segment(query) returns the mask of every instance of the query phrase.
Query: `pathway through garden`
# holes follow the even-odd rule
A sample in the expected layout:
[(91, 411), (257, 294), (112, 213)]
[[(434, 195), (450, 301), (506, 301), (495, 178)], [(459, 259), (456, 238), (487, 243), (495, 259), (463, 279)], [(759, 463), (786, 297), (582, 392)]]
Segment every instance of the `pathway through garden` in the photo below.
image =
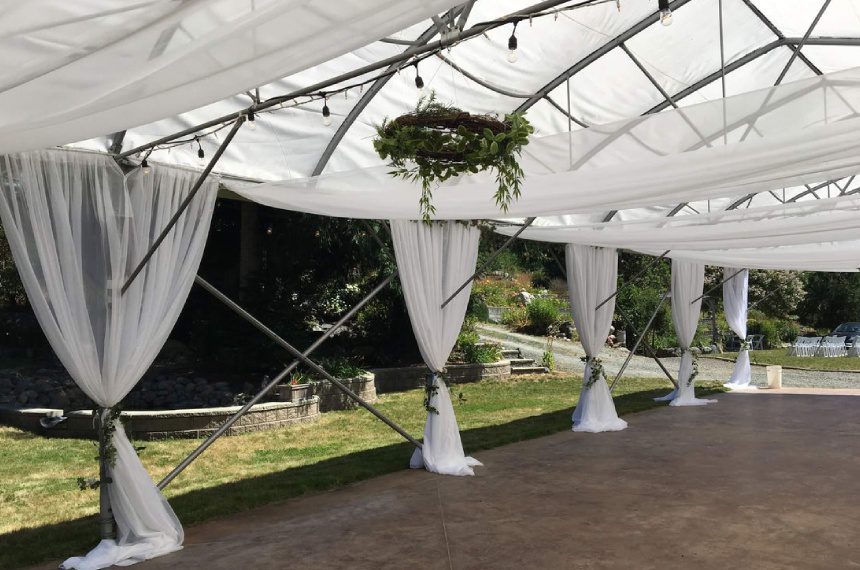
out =
[[(783, 386), (790, 387), (838, 388), (860, 388), (860, 372), (836, 371), (816, 371), (783, 369)], [(508, 347), (520, 349), (524, 358), (534, 358), (539, 364), (546, 345), (545, 338), (512, 332), (497, 325), (483, 323), (478, 326), (482, 339), (501, 343)], [(579, 342), (557, 339), (554, 343), (553, 351), (557, 370), (581, 372), (583, 366), (579, 359), (585, 354)], [(699, 358), (699, 378), (703, 380), (720, 381), (726, 380), (730, 377), (733, 363), (713, 358)], [(624, 376), (649, 377), (666, 377), (651, 358), (636, 355), (632, 358)], [(627, 349), (605, 347), (600, 355), (609, 379), (613, 378), (622, 365), (628, 353)], [(753, 365), (752, 370), (752, 384), (761, 387), (766, 386), (766, 367)], [(675, 376), (679, 365), (679, 358), (662, 358), (661, 360), (668, 370)]]

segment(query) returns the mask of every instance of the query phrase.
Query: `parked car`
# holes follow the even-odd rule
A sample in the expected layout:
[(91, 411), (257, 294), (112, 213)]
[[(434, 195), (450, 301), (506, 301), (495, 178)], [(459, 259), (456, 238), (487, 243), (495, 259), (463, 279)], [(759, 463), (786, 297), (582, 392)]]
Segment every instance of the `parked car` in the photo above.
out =
[(846, 323), (843, 323), (838, 326), (831, 332), (831, 336), (835, 336), (844, 337), (846, 346), (853, 346), (858, 337), (860, 337), (860, 322), (850, 322)]

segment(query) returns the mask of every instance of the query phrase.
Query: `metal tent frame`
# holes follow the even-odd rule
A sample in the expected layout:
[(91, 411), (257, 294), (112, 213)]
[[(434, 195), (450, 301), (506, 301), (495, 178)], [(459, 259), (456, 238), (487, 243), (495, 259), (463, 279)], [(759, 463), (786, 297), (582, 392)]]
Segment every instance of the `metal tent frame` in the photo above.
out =
[[(139, 263), (123, 287), (125, 291), (182, 214), (242, 124), (261, 111), (274, 110), (301, 97), (324, 97), (343, 88), (344, 83), (370, 73), (381, 72), (375, 77), (346, 87), (371, 84), (328, 142), (313, 170), (313, 175), (321, 174), (338, 146), (360, 115), (396, 72), (425, 58), (435, 56), (466, 78), (494, 91), (525, 100), (513, 110), (523, 113), (543, 99), (571, 122), (588, 129), (587, 123), (573, 116), (570, 110), (570, 89), (567, 110), (550, 97), (550, 93), (603, 56), (616, 49), (621, 50), (660, 93), (664, 101), (642, 112), (643, 117), (671, 107), (678, 108), (678, 102), (720, 78), (725, 96), (725, 75), (777, 49), (786, 48), (792, 52), (776, 83), (780, 82), (797, 59), (818, 75), (822, 73), (801, 50), (806, 45), (860, 45), (859, 38), (812, 37), (812, 32), (832, 0), (825, 0), (803, 37), (786, 37), (758, 8), (752, 0), (742, 0), (753, 16), (762, 21), (776, 37), (772, 42), (754, 49), (726, 64), (722, 44), (722, 1), (720, 7), (721, 66), (716, 70), (676, 93), (667, 93), (625, 43), (659, 21), (659, 12), (655, 11), (567, 68), (532, 94), (515, 93), (488, 83), (445, 57), (441, 52), (452, 45), (483, 35), (486, 31), (503, 25), (556, 11), (605, 1), (545, 0), (496, 20), (479, 23), (467, 29), (466, 24), (476, 0), (470, 0), (433, 19), (433, 24), (412, 41), (387, 39), (381, 41), (408, 46), (401, 54), (384, 59), (304, 88), (262, 101), (258, 91), (250, 95), (253, 103), (244, 109), (194, 126), (125, 151), (121, 151), (125, 132), (113, 133), (110, 151), (120, 162), (143, 152), (145, 159), (153, 149), (209, 128), (233, 125), (230, 132), (204, 170), (191, 193)], [(396, 272), (382, 282), (319, 339), (303, 352), (295, 348), (229, 298), (198, 276), (197, 283), (293, 355), (295, 360), (247, 404), (184, 460), (159, 484), (159, 488), (166, 486), (235, 422), (301, 362), (311, 367), (415, 446), (421, 447), (419, 442), (311, 360), (309, 355), (372, 298), (395, 278)], [(101, 503), (102, 536), (109, 539), (113, 525), (109, 524), (110, 506), (103, 491)], [(749, 206), (756, 193), (732, 202), (727, 209)], [(816, 191), (828, 186), (830, 182), (811, 187), (788, 202), (809, 194), (818, 198)], [(535, 218), (530, 218), (488, 261), (509, 245)], [(673, 0), (668, 5), (673, 12), (696, 0)], [(848, 190), (852, 177), (841, 187), (834, 181), (841, 195), (852, 194), (860, 189)], [(102, 460), (102, 480), (110, 484), (110, 472)], [(669, 216), (674, 216), (690, 204), (679, 204), (670, 211)], [(480, 274), (479, 270), (450, 297), (452, 298)], [(706, 146), (710, 138), (697, 132)], [(603, 221), (610, 221), (617, 212), (610, 212)], [(665, 373), (674, 384), (671, 374), (660, 364)], [(614, 387), (623, 372), (623, 368), (611, 386)], [(644, 330), (636, 344), (644, 339)]]

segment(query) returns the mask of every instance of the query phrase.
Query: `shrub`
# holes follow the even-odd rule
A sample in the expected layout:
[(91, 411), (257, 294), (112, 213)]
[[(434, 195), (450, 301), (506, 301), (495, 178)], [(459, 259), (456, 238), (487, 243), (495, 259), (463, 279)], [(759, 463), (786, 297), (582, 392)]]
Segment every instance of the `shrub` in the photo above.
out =
[(335, 358), (319, 359), (320, 366), (333, 376), (340, 379), (357, 377), (365, 373), (364, 369), (348, 359), (340, 357), (341, 358)]
[(798, 323), (791, 321), (787, 321), (779, 320), (777, 323), (778, 334), (782, 342), (792, 342), (799, 336), (801, 336), (801, 327)]
[(514, 329), (519, 329), (525, 327), (529, 322), (528, 315), (525, 307), (515, 306), (517, 307), (511, 307), (506, 311), (504, 313), (501, 319), (501, 323), (504, 325)]
[(526, 311), (528, 318), (528, 324), (533, 331), (542, 334), (546, 334), (547, 329), (558, 323), (563, 319), (560, 310), (560, 302), (553, 298), (539, 297), (534, 299), (526, 307)]
[(489, 321), (489, 310), (488, 305), (483, 297), (473, 294), (470, 297), (466, 312), (466, 316), (476, 319), (476, 320), (485, 322)]
[(521, 274), (511, 278), (507, 278), (489, 277), (476, 282), (473, 287), (472, 292), (472, 297), (479, 299), (488, 306), (513, 306), (517, 305), (517, 294), (523, 291), (533, 292), (531, 281), (528, 275)]
[(541, 362), (544, 367), (550, 371), (554, 371), (555, 365), (554, 354), (550, 351), (544, 351)]
[(463, 359), (466, 364), (484, 364), (498, 362), (502, 357), (501, 346), (495, 343), (477, 343), (464, 345), (462, 349)]
[(750, 320), (748, 323), (748, 334), (753, 335), (763, 335), (765, 348), (776, 348), (780, 346), (781, 340), (776, 321), (765, 319), (759, 320)]
[(493, 343), (485, 343), (480, 341), (480, 337), (475, 326), (475, 319), (467, 318), (464, 323), (457, 340), (451, 360), (461, 360), (465, 363), (470, 364), (474, 364), (478, 363), (485, 364), (499, 361), (502, 355), (500, 345)]

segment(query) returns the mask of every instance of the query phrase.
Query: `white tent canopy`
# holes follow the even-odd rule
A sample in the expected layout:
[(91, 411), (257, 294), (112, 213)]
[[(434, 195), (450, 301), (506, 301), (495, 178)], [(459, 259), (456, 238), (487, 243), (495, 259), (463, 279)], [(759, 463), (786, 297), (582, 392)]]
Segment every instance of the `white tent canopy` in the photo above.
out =
[[(555, 12), (548, 2), (545, 16), (523, 21), (516, 29), (519, 45), (517, 63), (506, 61), (510, 24), (454, 45), (413, 69), (408, 59), (402, 72), (328, 98), (334, 124), (328, 128), (320, 122), (321, 97), (297, 99), (286, 108), (258, 115), (256, 130), (242, 128), (215, 169), (228, 180), (257, 181), (291, 180), (291, 188), (322, 184), (302, 179), (324, 172), (341, 173), (382, 165), (369, 144), (375, 122), (407, 112), (418, 98), (413, 79), (418, 72), (441, 99), (475, 112), (525, 111), (536, 128), (536, 141), (570, 130), (596, 132), (578, 140), (578, 157), (604, 142), (606, 132), (594, 126), (680, 106), (689, 109), (689, 117), (676, 113), (673, 121), (689, 124), (675, 151), (703, 133), (712, 145), (722, 145), (722, 130), (704, 129), (691, 104), (721, 100), (719, 14), (722, 18), (725, 94), (732, 95), (854, 67), (860, 39), (860, 4), (855, 0), (833, 0), (818, 18), (820, 7), (801, 0), (674, 0), (674, 25), (661, 27), (655, 16), (656, 2), (598, 3)], [(0, 40), (15, 50), (18, 65), (8, 65), (0, 96), (9, 98), (7, 122), (0, 121), (0, 148), (27, 146), (26, 138), (41, 130), (73, 136), (65, 122), (82, 120), (103, 137), (76, 144), (91, 149), (128, 149), (225, 114), (249, 108), (255, 85), (263, 102), (441, 38), (440, 28), (468, 28), (530, 7), (522, 0), (468, 2), (443, 15), (453, 2), (340, 2), (336, 11), (328, 3), (207, 1), (186, 5), (155, 1), (128, 6), (104, 0), (84, 6), (41, 11), (52, 1), (19, 7)], [(803, 186), (854, 172), (856, 165), (828, 163), (828, 168), (795, 167), (798, 177), (768, 177), (708, 191), (669, 191), (647, 199), (576, 189), (575, 210), (560, 202), (573, 223), (684, 215), (728, 207), (771, 205), (787, 200), (811, 200), (825, 195)], [(821, 118), (847, 119), (857, 110), (856, 101), (844, 99), (841, 87), (800, 98), (784, 133), (809, 129)], [(622, 151), (637, 156), (665, 152), (664, 122), (645, 125), (664, 142), (636, 149), (639, 130), (601, 149), (589, 162), (600, 166)], [(149, 160), (201, 168), (195, 138), (187, 135), (178, 145), (156, 150)], [(376, 182), (391, 183), (383, 167), (351, 179), (363, 196), (378, 189), (388, 204), (393, 197)], [(115, 105), (136, 93), (116, 84), (134, 68), (139, 99), (149, 118)], [(88, 93), (80, 105), (46, 106), (45, 93), (60, 95), (73, 88)], [(66, 81), (80, 65), (103, 58), (106, 70), (73, 83)], [(170, 105), (156, 105), (139, 95), (169, 88), (170, 81), (178, 82)], [(486, 206), (491, 203), (470, 189), (468, 198), (475, 201), (471, 217), (500, 217)], [(289, 197), (290, 207), (323, 213), (327, 209), (306, 195)], [(198, 143), (209, 157), (224, 135), (209, 128)], [(731, 129), (736, 137), (770, 135), (768, 121), (757, 120), (755, 130)], [(121, 120), (109, 126), (86, 116), (100, 106)], [(203, 89), (210, 77), (230, 78), (231, 89)], [(239, 42), (245, 49), (221, 55), (219, 39)], [(113, 43), (103, 40), (80, 47), (82, 28), (88, 37), (123, 37)], [(534, 214), (527, 206), (538, 197), (527, 191), (517, 213)], [(404, 191), (401, 218), (418, 209)], [(343, 22), (349, 22), (349, 42), (342, 39)], [(418, 22), (435, 11), (443, 20)], [(740, 119), (727, 107), (727, 125)], [(370, 80), (378, 75), (369, 72), (350, 81)], [(559, 2), (557, 8), (571, 8), (575, 3)], [(818, 117), (807, 122), (806, 108)], [(391, 39), (367, 43), (388, 33)], [(563, 153), (566, 147), (559, 141), (552, 143)], [(810, 145), (818, 136), (807, 130)], [(670, 132), (683, 133), (680, 123)], [(326, 87), (331, 92), (347, 83)]]
[(321, 63), (455, 5), (455, 0), (342, 0), (336, 3), (322, 0), (245, 1), (209, 0), (186, 2), (155, 0), (132, 3), (104, 0), (81, 2), (41, 0), (32, 2), (1, 2), (3, 17), (0, 36), (0, 152), (12, 152), (68, 143), (155, 121), (214, 102)]
[[(679, 201), (726, 197), (850, 175), (860, 169), (860, 115), (860, 68), (848, 70), (649, 116), (537, 139), (528, 146), (520, 163), (525, 173), (522, 197), (510, 206), (508, 214), (530, 216), (660, 205), (667, 199)], [(409, 181), (391, 178), (385, 166), (237, 188), (238, 194), (269, 206), (333, 216), (377, 218), (417, 218), (418, 186)], [(490, 218), (503, 215), (491, 200), (496, 186), (494, 175), (487, 172), (460, 177), (433, 190), (437, 219)]]
[[(860, 170), (860, 75), (856, 50), (860, 43), (860, 0), (835, 0), (822, 4), (799, 0), (673, 0), (674, 26), (660, 27), (654, 1), (546, 1), (530, 5), (522, 0), (338, 0), (144, 0), (130, 4), (119, 0), (0, 2), (0, 63), (0, 154), (57, 146), (133, 155), (138, 147), (183, 132), (132, 160), (202, 169), (198, 151), (210, 157), (237, 116), (254, 112), (257, 119), (242, 126), (214, 169), (226, 186), (248, 199), (271, 206), (332, 216), (399, 220), (418, 217), (418, 186), (391, 178), (370, 144), (375, 124), (413, 109), (418, 97), (416, 75), (442, 100), (474, 113), (524, 112), (537, 130), (521, 163), (526, 174), (522, 198), (502, 213), (493, 204), (495, 181), (489, 173), (462, 177), (434, 191), (438, 218), (464, 219), (544, 216), (528, 236), (661, 253), (672, 245), (673, 266), (689, 268), (674, 287), (678, 333), (692, 338), (699, 307), (689, 300), (702, 289), (702, 264), (840, 271), (860, 267), (860, 240), (852, 240), (857, 203), (849, 186)], [(98, 224), (82, 227), (85, 233), (112, 225), (115, 212), (104, 210)], [(32, 190), (10, 176), (3, 189), (11, 196)], [(519, 46), (514, 59), (507, 54), (508, 37), (515, 32)], [(331, 110), (333, 125), (321, 122), (323, 104)], [(118, 277), (92, 291), (113, 291)], [(444, 43), (423, 54), (422, 47), (438, 38)], [(89, 185), (97, 203), (105, 192)], [(206, 195), (214, 199), (213, 179)]]
[[(618, 247), (658, 249), (672, 249), (682, 243), (685, 250), (703, 250), (773, 247), (855, 239), (860, 231), (860, 199), (857, 195), (745, 209), (725, 210), (667, 218), (604, 222), (588, 224), (568, 222), (568, 216), (541, 217), (521, 233), (520, 237), (544, 242), (575, 243), (608, 247)], [(510, 235), (516, 232), (523, 223), (499, 227), (498, 232)]]

